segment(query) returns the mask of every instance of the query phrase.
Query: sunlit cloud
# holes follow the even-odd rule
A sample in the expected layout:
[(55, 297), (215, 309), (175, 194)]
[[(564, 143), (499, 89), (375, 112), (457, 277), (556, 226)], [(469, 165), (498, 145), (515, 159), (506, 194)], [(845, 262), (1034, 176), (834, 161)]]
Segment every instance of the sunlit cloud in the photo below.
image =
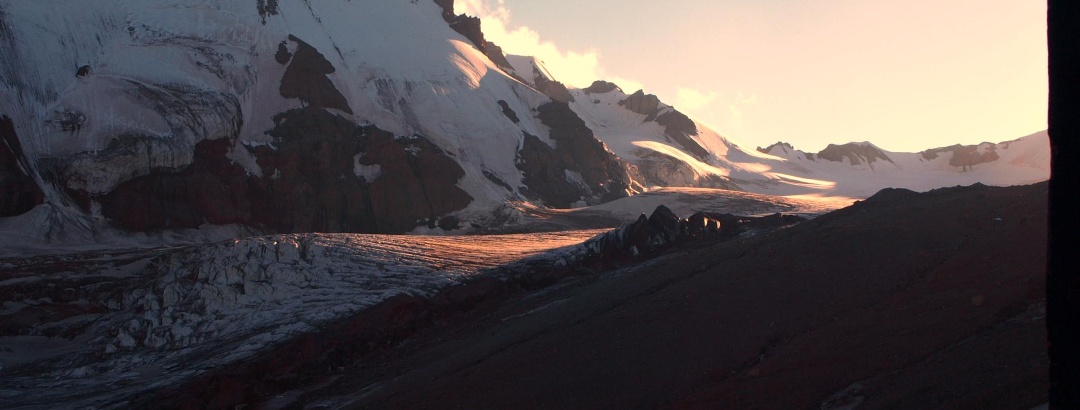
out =
[(691, 111), (695, 111), (708, 105), (717, 99), (718, 95), (715, 91), (703, 92), (694, 88), (679, 87), (676, 92), (675, 106), (681, 109), (685, 109)]
[(754, 116), (756, 112), (759, 98), (756, 94), (748, 94), (741, 92), (733, 92), (729, 94), (686, 87), (677, 87), (673, 104), (677, 109), (709, 128), (720, 133), (730, 140), (738, 145), (745, 145), (738, 142), (740, 136), (747, 132), (747, 126), (748, 116)]
[(557, 80), (573, 87), (586, 87), (596, 80), (603, 80), (615, 83), (628, 93), (644, 88), (640, 82), (611, 74), (604, 67), (601, 62), (601, 55), (595, 50), (563, 50), (550, 41), (543, 40), (538, 32), (526, 26), (513, 25), (511, 13), (502, 0), (460, 0), (455, 3), (455, 12), (480, 17), (485, 38), (499, 45), (508, 54), (533, 56), (542, 62)]

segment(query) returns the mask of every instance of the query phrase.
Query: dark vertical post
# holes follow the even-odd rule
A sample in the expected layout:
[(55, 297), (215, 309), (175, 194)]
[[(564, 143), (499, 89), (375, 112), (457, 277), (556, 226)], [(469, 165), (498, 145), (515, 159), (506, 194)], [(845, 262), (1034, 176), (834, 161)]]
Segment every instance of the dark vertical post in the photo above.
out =
[(1080, 176), (1076, 171), (1076, 161), (1080, 161), (1080, 84), (1080, 18), (1080, 0), (1048, 0), (1047, 24), (1049, 59), (1048, 70), (1050, 87), (1048, 120), (1051, 149), (1052, 173), (1050, 182), (1049, 237), (1047, 287), (1047, 311), (1048, 349), (1050, 361), (1050, 409), (1080, 409), (1080, 320), (1080, 255), (1076, 252), (1080, 242), (1080, 202), (1078, 198)]

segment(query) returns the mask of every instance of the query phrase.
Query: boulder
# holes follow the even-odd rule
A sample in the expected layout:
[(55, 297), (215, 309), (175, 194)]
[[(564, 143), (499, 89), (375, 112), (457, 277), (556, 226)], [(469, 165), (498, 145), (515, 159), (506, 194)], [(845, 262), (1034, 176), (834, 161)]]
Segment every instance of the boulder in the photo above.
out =
[(648, 223), (655, 229), (662, 234), (663, 239), (668, 243), (675, 244), (682, 236), (682, 220), (672, 211), (664, 205), (660, 205), (654, 211), (648, 219)]

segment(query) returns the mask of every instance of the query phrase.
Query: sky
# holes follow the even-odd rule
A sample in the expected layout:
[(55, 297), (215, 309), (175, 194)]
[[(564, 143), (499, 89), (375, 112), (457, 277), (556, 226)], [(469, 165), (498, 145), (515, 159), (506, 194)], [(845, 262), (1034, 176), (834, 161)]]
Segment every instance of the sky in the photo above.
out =
[(1030, 0), (602, 0), (457, 0), (456, 12), (481, 17), (485, 36), (511, 54), (538, 56), (557, 79), (573, 87), (585, 87), (598, 78), (614, 82), (629, 94), (641, 88), (748, 149), (784, 140), (805, 151), (817, 152), (830, 143), (869, 141), (886, 150), (912, 152), (945, 145), (1008, 141), (1046, 129), (1047, 95), (1045, 1)]

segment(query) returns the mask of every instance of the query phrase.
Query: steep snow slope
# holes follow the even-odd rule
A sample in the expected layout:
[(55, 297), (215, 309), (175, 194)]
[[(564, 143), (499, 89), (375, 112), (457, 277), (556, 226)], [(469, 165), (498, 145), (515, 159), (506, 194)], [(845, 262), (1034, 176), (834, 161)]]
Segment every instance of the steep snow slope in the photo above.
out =
[[(44, 202), (69, 213), (114, 219), (129, 230), (183, 228), (234, 223), (277, 231), (353, 231), (406, 232), (420, 225), (449, 229), (485, 221), (493, 207), (522, 196), (541, 202), (599, 201), (627, 195), (632, 184), (625, 168), (588, 134), (555, 129), (573, 113), (498, 69), (473, 43), (450, 28), (433, 1), (216, 2), (204, 0), (119, 1), (97, 0), (81, 3), (0, 1), (0, 116), (10, 119), (33, 180), (44, 190)], [(261, 216), (253, 202), (275, 201), (277, 210)], [(314, 212), (311, 218), (274, 227), (273, 221)], [(537, 109), (553, 104), (544, 119)], [(575, 146), (559, 146), (559, 140), (575, 141)], [(323, 216), (315, 205), (331, 208)]]

